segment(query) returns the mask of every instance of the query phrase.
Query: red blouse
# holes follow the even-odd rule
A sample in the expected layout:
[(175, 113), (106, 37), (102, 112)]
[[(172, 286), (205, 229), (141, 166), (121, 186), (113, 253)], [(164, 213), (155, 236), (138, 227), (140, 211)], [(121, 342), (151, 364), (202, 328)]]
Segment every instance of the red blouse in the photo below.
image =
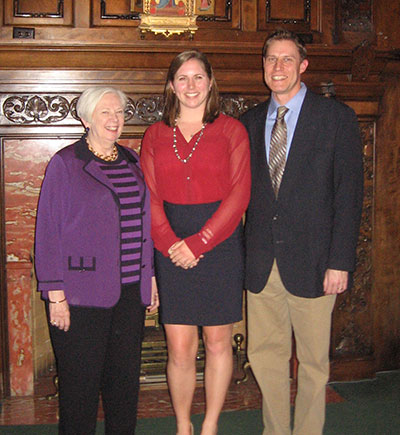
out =
[[(222, 201), (217, 210), (205, 224), (200, 232), (184, 239), (196, 258), (213, 248), (231, 235), (240, 221), (249, 201), (251, 180), (250, 168), (249, 140), (245, 127), (234, 118), (221, 114), (214, 122), (206, 125), (204, 132), (192, 156), (186, 164), (176, 157), (173, 147), (173, 128), (169, 127), (163, 122), (158, 122), (147, 129), (143, 139), (141, 151), (141, 166), (151, 195), (152, 235), (156, 248), (166, 256), (170, 247), (179, 240), (171, 228), (163, 208), (163, 201), (178, 204), (198, 204)], [(182, 159), (188, 156), (198, 138), (199, 132), (187, 143), (178, 127), (176, 131), (178, 153)]]

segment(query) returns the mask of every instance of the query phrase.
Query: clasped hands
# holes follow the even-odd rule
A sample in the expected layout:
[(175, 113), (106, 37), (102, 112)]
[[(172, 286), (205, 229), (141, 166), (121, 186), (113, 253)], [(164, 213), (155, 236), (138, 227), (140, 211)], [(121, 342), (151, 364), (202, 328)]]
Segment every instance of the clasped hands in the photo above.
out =
[(199, 258), (196, 258), (184, 240), (180, 240), (172, 245), (169, 249), (168, 253), (172, 262), (178, 267), (182, 267), (183, 269), (187, 269), (195, 267), (203, 256), (202, 254)]

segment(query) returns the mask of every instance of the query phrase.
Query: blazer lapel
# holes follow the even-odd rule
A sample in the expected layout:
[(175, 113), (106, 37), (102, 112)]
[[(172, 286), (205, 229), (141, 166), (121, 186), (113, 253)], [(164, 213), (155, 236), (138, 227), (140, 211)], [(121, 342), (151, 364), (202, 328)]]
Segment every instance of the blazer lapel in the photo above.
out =
[(264, 186), (269, 196), (274, 197), (274, 194), (271, 181), (269, 167), (266, 155), (265, 126), (267, 116), (268, 108), (270, 100), (265, 101), (265, 105), (257, 118), (255, 125), (255, 142), (256, 146), (255, 151), (255, 164), (259, 173), (260, 179), (264, 181)]
[(316, 108), (313, 108), (312, 97), (308, 91), (307, 91), (299, 116), (294, 133), (290, 150), (286, 164), (279, 192), (279, 195), (285, 195), (289, 193), (291, 189), (299, 180), (306, 164), (310, 149), (312, 148), (316, 138), (317, 123), (313, 121), (311, 115)]
[(142, 203), (143, 204), (144, 204), (145, 198), (145, 185), (143, 175), (141, 171), (138, 167), (137, 165), (130, 161), (127, 162), (130, 166), (132, 170), (135, 175), (137, 183), (139, 188), (139, 192)]
[(123, 148), (119, 147), (120, 152), (124, 155), (125, 159), (130, 167), (135, 176), (136, 180), (138, 184), (140, 197), (142, 201), (142, 203), (144, 203), (145, 195), (145, 184), (143, 174), (135, 157)]
[(95, 160), (92, 159), (85, 165), (83, 169), (99, 182), (104, 185), (113, 192), (114, 192), (113, 186), (110, 180), (105, 174), (99, 167), (96, 163)]
[[(94, 160), (90, 159), (84, 167), (83, 169), (99, 182), (109, 189), (110, 189), (117, 204), (119, 204), (118, 200), (114, 193), (114, 189), (111, 181), (98, 166)], [(138, 184), (140, 197), (142, 202), (144, 202), (145, 194), (145, 185), (142, 173), (137, 164), (137, 160), (134, 160), (134, 157), (123, 149), (123, 148), (117, 145), (119, 150), (122, 154), (124, 158), (127, 162), (135, 176)]]

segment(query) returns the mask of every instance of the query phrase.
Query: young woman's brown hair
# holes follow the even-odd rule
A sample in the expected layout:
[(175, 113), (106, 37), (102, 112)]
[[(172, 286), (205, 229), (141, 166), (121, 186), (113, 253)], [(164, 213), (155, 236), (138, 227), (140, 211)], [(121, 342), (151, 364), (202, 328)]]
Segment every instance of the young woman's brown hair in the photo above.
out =
[(203, 123), (211, 123), (219, 116), (220, 110), (219, 94), (216, 82), (211, 65), (208, 60), (205, 54), (195, 50), (189, 50), (181, 53), (175, 57), (171, 63), (168, 71), (164, 94), (165, 101), (162, 119), (169, 127), (174, 126), (180, 110), (179, 101), (174, 92), (171, 85), (179, 68), (186, 62), (192, 59), (197, 59), (202, 65), (210, 81), (211, 87), (209, 94), (208, 94), (206, 106), (203, 118)]

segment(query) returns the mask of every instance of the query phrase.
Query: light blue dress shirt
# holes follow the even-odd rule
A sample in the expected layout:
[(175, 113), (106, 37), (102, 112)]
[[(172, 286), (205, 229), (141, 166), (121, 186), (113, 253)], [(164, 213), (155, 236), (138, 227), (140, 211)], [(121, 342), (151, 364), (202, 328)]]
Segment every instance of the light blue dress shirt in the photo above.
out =
[[(287, 143), (286, 158), (288, 157), (294, 133), (299, 115), (305, 96), (307, 90), (306, 86), (302, 81), (300, 91), (284, 106), (289, 109), (285, 115), (285, 120), (287, 127)], [(267, 162), (269, 162), (269, 157), (270, 145), (272, 129), (277, 117), (277, 108), (280, 106), (272, 96), (268, 109), (265, 127), (265, 141)]]

